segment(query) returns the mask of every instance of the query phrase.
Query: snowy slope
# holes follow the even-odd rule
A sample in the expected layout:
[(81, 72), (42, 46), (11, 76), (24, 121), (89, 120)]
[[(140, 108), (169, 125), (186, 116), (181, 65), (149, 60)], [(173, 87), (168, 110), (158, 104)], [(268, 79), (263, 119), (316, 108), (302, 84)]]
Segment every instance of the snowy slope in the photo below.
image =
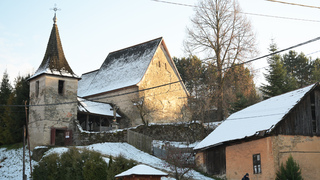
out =
[[(87, 146), (80, 146), (77, 148), (86, 148), (90, 150), (94, 150), (99, 152), (105, 155), (117, 156), (121, 154), (123, 156), (128, 159), (132, 159), (142, 164), (147, 164), (147, 165), (158, 169), (165, 172), (169, 172), (170, 170), (166, 165), (165, 161), (164, 161), (149, 154), (139, 150), (132, 146), (126, 143), (101, 143)], [(3, 148), (0, 148), (0, 159), (7, 157), (5, 161), (0, 163), (4, 167), (0, 168), (0, 180), (18, 179), (22, 179), (22, 148), (17, 150), (11, 150), (7, 151)], [(191, 171), (190, 174), (194, 179), (203, 180), (212, 180), (212, 178), (206, 177), (195, 171)], [(55, 148), (51, 149), (44, 154), (47, 155), (53, 153), (62, 153), (67, 151), (68, 149), (64, 147), (59, 148)], [(36, 161), (32, 161), (33, 164), (36, 164)], [(26, 174), (29, 174), (30, 170), (28, 170)], [(163, 180), (172, 178), (162, 178)]]
[[(6, 150), (6, 148), (0, 148), (0, 161), (3, 159), (6, 158), (3, 162), (0, 162), (0, 167), (1, 165), (0, 172), (0, 180), (9, 180), (22, 179), (23, 175), (23, 160), (22, 162), (23, 156), (23, 150), (22, 148), (13, 150)], [(30, 164), (28, 152), (26, 149), (25, 155), (26, 159), (26, 164), (25, 162), (26, 169), (25, 173), (29, 179), (30, 175)], [(36, 164), (37, 162), (32, 160), (32, 166)]]

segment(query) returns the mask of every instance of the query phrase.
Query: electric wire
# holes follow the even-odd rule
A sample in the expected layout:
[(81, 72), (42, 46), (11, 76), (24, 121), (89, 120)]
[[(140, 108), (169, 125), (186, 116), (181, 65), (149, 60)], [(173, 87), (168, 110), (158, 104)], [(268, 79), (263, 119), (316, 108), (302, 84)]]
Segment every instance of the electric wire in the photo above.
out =
[[(316, 38), (312, 39), (302, 43), (300, 43), (296, 45), (271, 53), (268, 54), (263, 56), (246, 61), (241, 63), (235, 64), (232, 66), (221, 69), (224, 70), (229, 69), (235, 66), (240, 65), (246, 64), (251, 62), (256, 61), (260, 59), (265, 58), (272, 55), (292, 49), (300, 46), (314, 42), (320, 40), (320, 36)], [(166, 86), (177, 83), (182, 82), (182, 80), (164, 84), (157, 86), (152, 87), (140, 90), (132, 91), (130, 92), (113, 95), (107, 96), (106, 97), (90, 98), (90, 101), (92, 101), (109, 98), (126, 95), (134, 93), (137, 93), (149, 90)], [(66, 104), (78, 103), (78, 101), (69, 101), (71, 102), (55, 103), (49, 104), (27, 105), (27, 107), (34, 106), (48, 106), (50, 105), (55, 106), (59, 105)], [(4, 107), (2, 106), (9, 107), (25, 107), (25, 105), (6, 105), (0, 104), (0, 107)], [(87, 101), (89, 100), (85, 100), (83, 102)]]
[[(282, 19), (293, 20), (300, 21), (315, 22), (319, 23), (320, 21), (320, 20), (303, 19), (299, 18), (286, 17), (280, 16), (270, 15), (254, 13), (242, 12), (238, 12), (240, 13), (249, 15), (265, 17), (274, 18)], [(199, 6), (187, 4), (172, 2), (161, 0), (152, 0), (150, 1), (154, 1), (156, 2), (169, 4), (183, 6), (188, 7), (199, 8)]]
[(320, 7), (308, 5), (294, 3), (281, 1), (275, 0), (265, 0), (267, 1), (279, 3), (291, 5), (300, 6), (309, 8), (313, 8), (320, 9)]
[(251, 62), (256, 61), (260, 59), (265, 58), (269, 56), (271, 56), (285, 51), (296, 48), (300, 46), (302, 46), (316, 41), (320, 40), (320, 37), (318, 37), (313, 39), (312, 39), (304, 42), (281, 50), (273, 52), (263, 56), (261, 56), (257, 58), (252, 59), (241, 63), (235, 64), (233, 66), (224, 68), (221, 70), (225, 70), (231, 68), (235, 66), (246, 64)]

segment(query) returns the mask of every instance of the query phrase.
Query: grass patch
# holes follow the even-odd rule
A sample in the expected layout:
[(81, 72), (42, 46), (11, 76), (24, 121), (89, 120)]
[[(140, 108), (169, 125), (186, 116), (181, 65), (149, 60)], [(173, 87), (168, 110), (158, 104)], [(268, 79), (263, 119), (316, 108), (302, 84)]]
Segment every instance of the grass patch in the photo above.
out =
[(1, 145), (0, 148), (6, 148), (7, 150), (18, 149), (23, 147), (23, 143), (21, 142), (22, 143), (18, 143), (6, 145)]

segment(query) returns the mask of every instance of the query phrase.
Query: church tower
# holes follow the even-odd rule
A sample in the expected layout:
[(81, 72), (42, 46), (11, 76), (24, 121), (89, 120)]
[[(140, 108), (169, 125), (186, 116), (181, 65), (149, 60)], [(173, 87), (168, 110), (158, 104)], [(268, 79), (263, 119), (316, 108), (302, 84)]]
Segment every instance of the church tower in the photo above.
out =
[(77, 96), (78, 80), (80, 79), (71, 69), (66, 59), (63, 51), (58, 29), (56, 22), (57, 23), (56, 12), (53, 19), (54, 22), (43, 60), (41, 64), (33, 76), (29, 79), (30, 85), (30, 97), (29, 120), (28, 126), (30, 141), (30, 146), (32, 150), (35, 146), (46, 145), (73, 145), (72, 134), (74, 127), (74, 122), (77, 118)]

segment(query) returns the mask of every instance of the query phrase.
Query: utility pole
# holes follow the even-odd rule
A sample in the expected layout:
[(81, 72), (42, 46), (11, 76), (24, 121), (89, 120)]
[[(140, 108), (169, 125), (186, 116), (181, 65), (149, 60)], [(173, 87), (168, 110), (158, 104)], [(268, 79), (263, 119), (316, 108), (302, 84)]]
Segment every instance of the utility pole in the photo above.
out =
[(31, 160), (30, 145), (29, 133), (28, 128), (28, 117), (27, 108), (28, 110), (27, 105), (27, 101), (25, 101), (25, 109), (26, 117), (26, 121), (27, 129), (26, 127), (27, 133), (27, 141), (29, 154), (30, 168), (30, 174), (32, 174), (32, 165)]
[(23, 180), (26, 180), (25, 167), (25, 146), (26, 132), (26, 127), (24, 124), (23, 129), (24, 129), (23, 134)]

